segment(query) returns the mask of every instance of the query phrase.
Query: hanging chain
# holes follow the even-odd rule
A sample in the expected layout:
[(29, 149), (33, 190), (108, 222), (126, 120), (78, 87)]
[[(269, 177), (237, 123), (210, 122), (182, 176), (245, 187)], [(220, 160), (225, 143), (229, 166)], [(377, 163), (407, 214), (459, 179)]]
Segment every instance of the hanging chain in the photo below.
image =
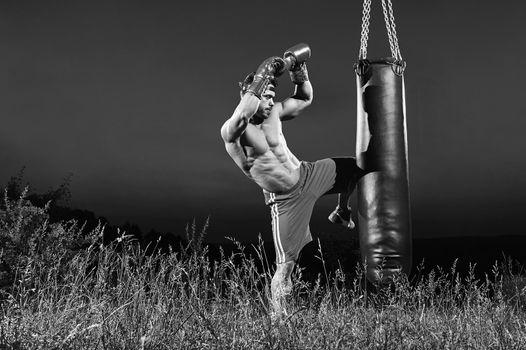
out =
[[(402, 58), (399, 47), (398, 42), (394, 17), (391, 0), (387, 0), (387, 5), (385, 0), (381, 0), (384, 18), (386, 26), (391, 54), (397, 60), (402, 61)], [(361, 44), (360, 48), (359, 59), (365, 59), (367, 55), (367, 45), (369, 33), (370, 13), (371, 0), (364, 0), (362, 15), (362, 21)]]
[(400, 52), (400, 48), (398, 45), (398, 37), (396, 34), (396, 26), (394, 22), (393, 7), (393, 3), (392, 5), (391, 0), (387, 0), (387, 1), (389, 5), (389, 18), (391, 21), (391, 32), (393, 35), (393, 40), (395, 52), (395, 56), (393, 57), (397, 59), (397, 60), (402, 61), (402, 55)]
[(389, 44), (391, 52), (391, 55), (396, 58), (396, 54), (394, 46), (393, 37), (393, 35), (391, 29), (391, 22), (388, 14), (386, 5), (385, 0), (381, 1), (382, 6), (383, 14), (387, 32), (388, 36)]
[(397, 60), (402, 61), (402, 57), (400, 51), (396, 32), (396, 28), (391, 0), (387, 0), (387, 6), (385, 0), (382, 0), (382, 5), (384, 17), (385, 22), (392, 56)]
[(365, 59), (367, 56), (367, 47), (369, 31), (370, 9), (371, 4), (371, 0), (364, 0), (363, 4), (362, 19), (361, 43), (359, 55), (359, 59)]

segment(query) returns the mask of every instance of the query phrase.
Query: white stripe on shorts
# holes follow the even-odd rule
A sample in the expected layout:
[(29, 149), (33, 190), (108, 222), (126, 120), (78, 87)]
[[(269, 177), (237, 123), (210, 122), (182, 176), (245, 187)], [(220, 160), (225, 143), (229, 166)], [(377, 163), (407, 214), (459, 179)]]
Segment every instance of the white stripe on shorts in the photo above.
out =
[(279, 218), (279, 214), (278, 207), (277, 203), (274, 203), (275, 197), (275, 193), (270, 193), (270, 198), (272, 203), (271, 208), (272, 217), (273, 233), (274, 243), (277, 256), (277, 263), (285, 263), (285, 255), (280, 238)]

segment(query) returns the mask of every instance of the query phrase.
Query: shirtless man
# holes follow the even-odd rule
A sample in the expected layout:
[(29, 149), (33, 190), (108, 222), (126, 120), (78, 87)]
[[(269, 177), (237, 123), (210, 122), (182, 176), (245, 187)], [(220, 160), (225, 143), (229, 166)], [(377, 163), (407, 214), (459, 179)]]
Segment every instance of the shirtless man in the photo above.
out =
[[(315, 201), (324, 194), (341, 193), (338, 208), (328, 217), (332, 222), (353, 228), (348, 200), (360, 173), (353, 158), (329, 158), (313, 162), (300, 161), (289, 149), (282, 131), (282, 121), (291, 120), (313, 101), (313, 89), (309, 80), (305, 62), (310, 56), (310, 48), (304, 44), (299, 44), (286, 51), (283, 59), (279, 57), (270, 57), (259, 66), (256, 72), (248, 75), (241, 84), (241, 99), (233, 114), (222, 126), (221, 133), (227, 152), (246, 175), (262, 188), (266, 203), (271, 208), (272, 227), (277, 267), (271, 283), (272, 305), (275, 313), (285, 313), (285, 298), (292, 290), (291, 274), (301, 249), (312, 240), (309, 223)], [(294, 95), (280, 102), (274, 102), (276, 83), (276, 78), (283, 73), (288, 64), (291, 78), (295, 86)]]

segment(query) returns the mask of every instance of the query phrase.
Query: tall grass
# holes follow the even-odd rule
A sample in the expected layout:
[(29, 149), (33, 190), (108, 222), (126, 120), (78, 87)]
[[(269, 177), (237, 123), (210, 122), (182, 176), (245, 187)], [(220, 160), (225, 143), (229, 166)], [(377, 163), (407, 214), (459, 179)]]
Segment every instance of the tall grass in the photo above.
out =
[[(18, 265), (12, 285), (3, 291), (0, 314), (0, 349), (310, 349), (526, 349), (526, 280), (523, 273), (507, 263), (496, 265), (484, 280), (475, 279), (474, 266), (466, 276), (460, 276), (454, 264), (449, 271), (434, 269), (429, 273), (416, 275), (411, 281), (403, 275), (396, 276), (391, 285), (372, 288), (365, 283), (364, 270), (360, 265), (351, 273), (327, 270), (313, 283), (306, 282), (299, 267), (295, 270), (293, 292), (289, 299), (290, 313), (286, 318), (272, 319), (269, 310), (269, 288), (274, 266), (266, 257), (262, 242), (247, 247), (234, 240), (235, 250), (228, 254), (222, 251), (219, 260), (210, 260), (207, 247), (200, 244), (207, 227), (199, 232), (194, 225), (188, 228), (188, 243), (175, 251), (153, 254), (155, 245), (145, 249), (124, 234), (110, 245), (100, 244), (104, 227), (98, 227), (91, 235), (92, 243), (70, 256), (57, 254), (51, 265), (49, 259), (40, 261), (37, 255)], [(320, 246), (319, 256), (323, 263), (323, 251)]]

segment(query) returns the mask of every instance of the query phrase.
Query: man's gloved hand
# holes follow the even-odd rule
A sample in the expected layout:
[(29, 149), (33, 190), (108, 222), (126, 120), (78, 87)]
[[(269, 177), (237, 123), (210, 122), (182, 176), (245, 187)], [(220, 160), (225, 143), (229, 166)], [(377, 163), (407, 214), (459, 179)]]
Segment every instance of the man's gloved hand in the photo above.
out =
[(306, 64), (305, 62), (311, 57), (311, 52), (310, 48), (307, 44), (301, 43), (292, 47), (285, 51), (284, 56), (285, 61), (289, 67), (291, 80), (295, 84), (301, 84), (308, 80), (308, 74)]
[(285, 61), (282, 58), (275, 56), (268, 58), (261, 63), (257, 69), (255, 74), (254, 79), (250, 86), (248, 87), (247, 92), (250, 92), (256, 96), (256, 97), (261, 98), (261, 95), (266, 89), (270, 79), (273, 77), (277, 77), (281, 75), (285, 71), (286, 67)]
[(272, 76), (277, 77), (281, 75), (285, 71), (286, 67), (284, 59), (280, 57), (274, 56), (268, 58), (262, 62), (256, 71), (256, 75), (267, 76)]

